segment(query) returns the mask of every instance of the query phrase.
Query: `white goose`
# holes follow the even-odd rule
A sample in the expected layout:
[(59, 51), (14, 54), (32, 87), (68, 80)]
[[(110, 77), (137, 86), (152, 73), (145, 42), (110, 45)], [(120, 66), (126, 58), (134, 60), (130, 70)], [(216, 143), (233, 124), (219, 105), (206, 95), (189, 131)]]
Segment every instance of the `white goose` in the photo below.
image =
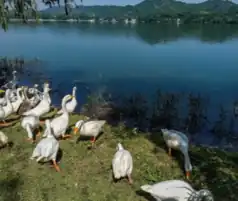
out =
[[(77, 107), (77, 103), (76, 94), (77, 87), (73, 87), (72, 94), (72, 98), (73, 96), (72, 100), (67, 103), (66, 106), (67, 111), (70, 113), (74, 112), (75, 108)], [(58, 111), (57, 114), (61, 114), (63, 113), (62, 109)]]
[(95, 142), (97, 137), (102, 130), (102, 128), (106, 122), (105, 120), (93, 120), (89, 121), (79, 120), (80, 121), (76, 122), (74, 129), (74, 134), (76, 135), (79, 130), (79, 135), (86, 136), (91, 136), (91, 140), (92, 146), (93, 146)]
[(190, 178), (190, 174), (192, 170), (192, 166), (190, 160), (188, 152), (189, 145), (189, 141), (186, 135), (180, 132), (175, 130), (161, 129), (165, 142), (169, 149), (169, 154), (171, 157), (171, 153), (172, 149), (180, 150), (183, 153), (185, 162), (184, 161), (184, 165), (186, 173), (186, 178), (188, 179)]
[(114, 156), (112, 161), (112, 165), (113, 173), (115, 179), (119, 179), (127, 176), (129, 183), (130, 184), (134, 183), (133, 182), (131, 175), (132, 174), (133, 166), (133, 160), (130, 152), (124, 149), (122, 145), (119, 142), (117, 146), (117, 151)]
[[(34, 141), (33, 137), (34, 139), (33, 132), (35, 128), (36, 130), (37, 126), (39, 130), (40, 125), (40, 121), (38, 116), (25, 116), (27, 117), (23, 117), (21, 124), (22, 128), (26, 130), (28, 135), (28, 139), (26, 140), (30, 141), (34, 142)], [(35, 135), (38, 136), (40, 135), (40, 131), (38, 130), (38, 133)]]
[(13, 110), (15, 112), (17, 112), (19, 108), (23, 102), (24, 99), (22, 97), (20, 93), (22, 90), (23, 92), (23, 87), (19, 88), (18, 87), (16, 91), (17, 95), (17, 100), (14, 102), (12, 102)]
[(142, 190), (148, 193), (158, 201), (167, 201), (171, 200), (175, 201), (201, 201), (205, 200), (208, 201), (212, 201), (214, 200), (212, 195), (210, 191), (208, 190), (203, 189), (199, 191), (195, 191), (189, 184), (183, 181), (179, 180), (169, 180), (150, 185), (145, 185), (141, 186), (141, 190)]
[(57, 164), (56, 159), (59, 148), (59, 142), (56, 140), (51, 128), (50, 124), (50, 120), (47, 119), (45, 122), (46, 126), (46, 128), (45, 132), (47, 136), (46, 138), (41, 139), (41, 140), (36, 146), (30, 159), (34, 159), (37, 158), (36, 161), (38, 162), (42, 160), (46, 162), (47, 161), (52, 161), (55, 168), (59, 173), (60, 169), (58, 165)]
[(10, 91), (8, 88), (6, 91), (6, 99), (7, 105), (2, 107), (2, 109), (0, 113), (1, 114), (0, 116), (0, 120), (4, 121), (3, 122), (3, 123), (0, 124), (1, 125), (8, 125), (5, 121), (6, 118), (14, 112), (13, 109), (13, 107), (9, 99)]
[[(66, 103), (73, 98), (72, 97), (71, 95), (66, 95), (62, 100), (62, 106), (63, 114), (53, 119), (50, 124), (54, 134), (56, 138), (62, 137), (63, 138), (71, 137), (71, 135), (67, 135), (65, 134), (67, 129), (69, 125), (69, 114), (66, 108)], [(47, 134), (47, 133), (46, 131), (43, 136), (44, 138)]]
[(22, 115), (25, 116), (31, 115), (40, 117), (41, 116), (49, 112), (50, 110), (49, 93), (50, 89), (49, 88), (45, 88), (44, 91), (44, 95), (43, 100), (41, 100), (39, 104), (34, 108), (28, 111), (23, 113)]

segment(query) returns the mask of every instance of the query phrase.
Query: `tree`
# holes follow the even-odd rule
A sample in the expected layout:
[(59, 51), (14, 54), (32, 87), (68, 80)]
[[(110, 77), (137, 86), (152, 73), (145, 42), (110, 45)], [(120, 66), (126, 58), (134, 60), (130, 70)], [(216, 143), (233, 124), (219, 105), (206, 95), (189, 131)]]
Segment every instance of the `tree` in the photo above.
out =
[[(0, 0), (0, 25), (1, 23), (3, 29), (6, 30), (7, 30), (7, 26), (8, 16), (10, 12), (14, 12), (15, 16), (21, 18), (25, 23), (27, 20), (27, 16), (29, 16), (29, 15), (37, 19), (37, 13), (38, 13), (37, 9), (37, 5), (36, 0)], [(75, 3), (74, 0), (64, 0), (65, 14), (68, 16), (71, 11), (72, 3), (76, 4)], [(60, 1), (58, 0), (41, 0), (44, 4), (50, 7), (52, 7), (52, 5), (58, 4), (59, 7), (60, 5)], [(82, 3), (83, 0), (81, 0)]]

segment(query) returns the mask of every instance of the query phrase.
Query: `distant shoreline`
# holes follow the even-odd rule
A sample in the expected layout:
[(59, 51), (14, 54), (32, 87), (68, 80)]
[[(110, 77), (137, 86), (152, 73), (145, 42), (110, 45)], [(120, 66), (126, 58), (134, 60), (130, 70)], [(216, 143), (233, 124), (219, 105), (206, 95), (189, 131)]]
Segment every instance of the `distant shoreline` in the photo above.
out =
[[(41, 22), (60, 22), (77, 23), (81, 23), (85, 22), (93, 24), (96, 23), (107, 23), (114, 24), (118, 23), (131, 24), (136, 24), (139, 23), (135, 20), (129, 21), (130, 20), (125, 21), (127, 20), (120, 22), (122, 21), (114, 21), (104, 20), (100, 21), (93, 19), (81, 20), (83, 19), (52, 19), (54, 18), (50, 19), (45, 19), (39, 18), (41, 19), (28, 19), (27, 22), (36, 22), (34, 23)], [(9, 22), (22, 22), (22, 19), (12, 18), (13, 19), (9, 19)]]

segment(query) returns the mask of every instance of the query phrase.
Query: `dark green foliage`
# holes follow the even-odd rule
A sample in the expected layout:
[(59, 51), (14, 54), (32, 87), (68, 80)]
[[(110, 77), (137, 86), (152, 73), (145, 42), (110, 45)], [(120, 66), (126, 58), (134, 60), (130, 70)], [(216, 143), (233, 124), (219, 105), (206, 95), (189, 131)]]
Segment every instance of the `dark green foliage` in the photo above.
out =
[[(147, 22), (171, 22), (176, 21), (177, 18), (180, 18), (182, 23), (228, 23), (232, 24), (234, 23), (238, 23), (238, 18), (236, 14), (238, 13), (238, 5), (230, 1), (220, 0), (209, 0), (201, 3), (195, 4), (188, 4), (183, 2), (172, 0), (144, 0), (144, 1), (134, 6), (78, 6), (74, 9), (72, 9), (72, 14), (73, 12), (76, 17), (83, 13), (89, 17), (96, 16), (100, 18), (114, 18), (118, 19), (123, 18), (136, 18), (140, 21)], [(64, 9), (54, 7), (41, 12), (43, 14), (58, 15), (64, 13)]]

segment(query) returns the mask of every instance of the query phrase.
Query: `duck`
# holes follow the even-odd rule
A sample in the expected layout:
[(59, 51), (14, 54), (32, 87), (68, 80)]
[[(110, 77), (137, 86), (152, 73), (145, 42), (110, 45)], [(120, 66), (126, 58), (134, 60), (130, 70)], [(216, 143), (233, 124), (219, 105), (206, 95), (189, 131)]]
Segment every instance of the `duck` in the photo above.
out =
[(28, 136), (27, 140), (32, 142), (36, 141), (34, 139), (33, 132), (38, 126), (38, 134), (37, 132), (36, 136), (40, 136), (41, 134), (39, 129), (40, 125), (40, 121), (38, 116), (28, 115), (30, 116), (26, 116), (22, 118), (21, 124), (22, 128), (26, 130), (28, 135)]
[(49, 119), (48, 118), (45, 122), (46, 127), (45, 131), (46, 135), (46, 138), (41, 139), (35, 148), (30, 159), (33, 160), (37, 157), (36, 161), (38, 162), (42, 161), (46, 162), (48, 161), (52, 161), (55, 169), (56, 169), (56, 171), (60, 172), (60, 169), (56, 161), (58, 150), (59, 152), (59, 142), (57, 141), (51, 128), (51, 124)]
[(13, 107), (9, 99), (10, 91), (8, 88), (6, 91), (6, 102), (7, 102), (6, 106), (1, 107), (2, 109), (1, 111), (0, 120), (2, 120), (2, 124), (1, 122), (0, 125), (5, 126), (10, 125), (6, 123), (5, 120), (6, 118), (14, 112)]
[(90, 120), (84, 121), (85, 120), (80, 120), (76, 122), (74, 128), (74, 134), (76, 135), (79, 130), (79, 135), (86, 136), (91, 136), (91, 140), (92, 146), (93, 146), (95, 142), (97, 137), (102, 130), (102, 128), (106, 122), (105, 120)]
[[(65, 134), (67, 129), (69, 125), (69, 114), (66, 108), (66, 103), (73, 98), (72, 97), (71, 95), (66, 95), (62, 100), (62, 107), (63, 113), (59, 116), (53, 119), (50, 124), (54, 134), (56, 138), (62, 137), (63, 139), (69, 137), (71, 137), (71, 135), (69, 135)], [(44, 133), (43, 137), (47, 136), (47, 133)]]
[[(66, 108), (69, 113), (73, 113), (75, 110), (77, 106), (76, 92), (77, 88), (76, 86), (74, 87), (73, 88), (72, 93), (72, 97), (73, 97), (71, 101), (70, 101), (66, 104)], [(61, 114), (63, 113), (62, 109), (58, 111), (57, 114)]]
[(0, 133), (0, 148), (2, 148), (8, 145), (9, 143), (8, 135), (7, 137), (1, 130)]
[(172, 149), (179, 150), (181, 151), (184, 156), (184, 166), (186, 173), (186, 178), (189, 179), (190, 179), (190, 175), (192, 170), (192, 164), (191, 166), (190, 158), (188, 153), (189, 145), (189, 141), (186, 135), (181, 132), (175, 130), (161, 129), (163, 136), (165, 142), (169, 149), (169, 156), (171, 156)]
[(214, 199), (211, 192), (210, 191), (206, 189), (202, 189), (198, 191), (194, 190), (191, 186), (191, 185), (184, 181), (180, 180), (166, 180), (168, 181), (164, 181), (150, 185), (144, 185), (140, 187), (141, 190), (148, 193), (154, 198), (158, 201), (169, 200), (184, 201), (193, 200), (200, 201), (204, 200), (209, 201), (214, 201)]
[(12, 102), (13, 110), (15, 113), (17, 112), (20, 106), (23, 102), (24, 99), (23, 98), (20, 93), (22, 90), (23, 92), (23, 87), (17, 88), (17, 92), (16, 90), (17, 96), (17, 100), (14, 102)]
[(129, 184), (132, 184), (133, 182), (131, 174), (132, 174), (133, 166), (133, 161), (131, 153), (127, 150), (124, 149), (121, 143), (118, 143), (117, 146), (117, 151), (114, 156), (112, 162), (112, 166), (114, 179), (119, 179), (125, 177), (129, 178), (128, 179)]
[(50, 110), (49, 93), (50, 89), (49, 88), (45, 88), (44, 91), (44, 95), (43, 100), (41, 100), (39, 104), (37, 106), (30, 110), (23, 113), (22, 115), (25, 116), (31, 115), (40, 117), (41, 116), (49, 112)]

